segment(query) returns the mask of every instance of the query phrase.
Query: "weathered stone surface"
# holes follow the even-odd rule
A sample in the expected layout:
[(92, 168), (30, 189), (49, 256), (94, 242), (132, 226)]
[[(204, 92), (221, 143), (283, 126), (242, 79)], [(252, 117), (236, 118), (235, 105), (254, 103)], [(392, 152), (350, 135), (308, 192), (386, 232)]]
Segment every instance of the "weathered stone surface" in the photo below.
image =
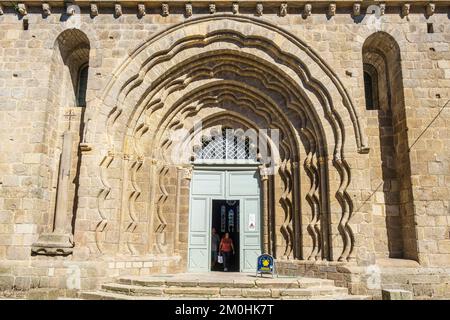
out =
[(383, 289), (385, 290), (382, 290), (382, 299), (385, 300), (411, 300), (413, 299), (413, 295), (412, 292), (404, 290), (387, 289)]
[[(284, 148), (275, 174), (264, 178), (266, 201), (261, 213), (261, 246), (281, 261), (279, 273), (328, 278), (356, 293), (380, 295), (381, 288), (405, 288), (417, 297), (449, 297), (448, 280), (450, 257), (450, 188), (450, 131), (448, 107), (450, 76), (448, 0), (427, 4), (413, 0), (406, 3), (386, 1), (380, 5), (381, 24), (358, 3), (342, 6), (338, 0), (316, 6), (314, 2), (291, 5), (291, 1), (206, 3), (200, 7), (186, 3), (163, 4), (160, 9), (146, 8), (141, 1), (127, 1), (102, 5), (80, 1), (88, 10), (63, 9), (62, 5), (22, 1), (17, 8), (22, 18), (18, 20), (12, 4), (2, 3), (0, 9), (0, 287), (30, 289), (36, 286), (65, 289), (92, 288), (119, 276), (163, 274), (187, 271), (188, 262), (190, 185), (193, 178), (191, 163), (172, 163), (171, 155), (182, 159), (168, 140), (172, 127), (191, 132), (196, 118), (204, 119), (205, 130), (217, 127), (218, 122), (231, 127), (280, 128)], [(417, 265), (397, 265), (392, 271), (381, 260), (419, 261)], [(233, 281), (234, 288), (255, 289), (255, 281)], [(369, 289), (367, 282), (381, 280), (378, 288)], [(317, 284), (299, 281), (300, 288), (312, 288)], [(212, 282), (199, 285), (225, 288), (225, 284)], [(159, 282), (135, 282), (151, 287)], [(362, 267), (343, 272), (347, 265)], [(31, 252), (62, 256), (36, 256)], [(66, 131), (74, 141), (63, 138)], [(323, 260), (341, 263), (338, 267)], [(27, 31), (23, 20), (31, 22)], [(264, 284), (266, 290), (276, 285)]]

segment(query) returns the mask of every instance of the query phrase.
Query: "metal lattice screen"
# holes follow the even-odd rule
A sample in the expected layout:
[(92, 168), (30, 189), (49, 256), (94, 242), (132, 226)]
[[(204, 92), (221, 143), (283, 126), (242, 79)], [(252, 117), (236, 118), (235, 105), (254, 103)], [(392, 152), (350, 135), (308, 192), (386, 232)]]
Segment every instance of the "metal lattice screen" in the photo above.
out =
[(257, 155), (256, 148), (251, 143), (249, 137), (241, 136), (235, 134), (234, 130), (230, 129), (223, 129), (220, 134), (214, 135), (210, 137), (202, 137), (202, 147), (195, 152), (196, 156), (196, 160), (250, 160), (257, 161)]

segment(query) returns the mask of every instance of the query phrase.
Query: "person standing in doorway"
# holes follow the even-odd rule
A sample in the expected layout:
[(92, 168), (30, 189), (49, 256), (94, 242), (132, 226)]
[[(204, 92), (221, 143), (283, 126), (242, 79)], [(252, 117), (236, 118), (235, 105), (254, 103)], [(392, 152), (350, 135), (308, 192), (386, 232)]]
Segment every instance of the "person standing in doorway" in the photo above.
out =
[(216, 231), (216, 230), (213, 226), (211, 236), (211, 267), (212, 269), (215, 268), (217, 260), (218, 252), (219, 250), (220, 238)]
[(224, 269), (225, 273), (229, 269), (231, 260), (231, 254), (235, 254), (234, 248), (233, 241), (230, 237), (228, 232), (226, 232), (220, 243), (219, 250), (222, 254), (223, 258)]

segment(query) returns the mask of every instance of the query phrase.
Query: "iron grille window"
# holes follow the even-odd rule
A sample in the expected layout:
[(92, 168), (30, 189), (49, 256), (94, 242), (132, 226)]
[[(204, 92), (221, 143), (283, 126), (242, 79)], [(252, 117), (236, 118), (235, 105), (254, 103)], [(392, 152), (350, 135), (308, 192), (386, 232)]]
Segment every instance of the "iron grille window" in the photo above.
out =
[(257, 157), (256, 152), (256, 148), (252, 147), (250, 141), (249, 137), (242, 137), (235, 135), (234, 130), (230, 129), (223, 129), (221, 134), (210, 136), (212, 137), (202, 137), (202, 148), (196, 152), (196, 160), (251, 160), (256, 161)]

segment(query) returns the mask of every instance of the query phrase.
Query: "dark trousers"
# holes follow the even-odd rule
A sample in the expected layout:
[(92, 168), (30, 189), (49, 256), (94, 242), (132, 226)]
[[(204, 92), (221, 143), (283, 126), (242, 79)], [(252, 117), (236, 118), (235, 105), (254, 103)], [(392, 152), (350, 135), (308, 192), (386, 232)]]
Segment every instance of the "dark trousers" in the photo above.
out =
[(229, 252), (222, 252), (223, 260), (224, 269), (229, 269), (231, 266), (231, 256), (232, 252), (231, 251)]

